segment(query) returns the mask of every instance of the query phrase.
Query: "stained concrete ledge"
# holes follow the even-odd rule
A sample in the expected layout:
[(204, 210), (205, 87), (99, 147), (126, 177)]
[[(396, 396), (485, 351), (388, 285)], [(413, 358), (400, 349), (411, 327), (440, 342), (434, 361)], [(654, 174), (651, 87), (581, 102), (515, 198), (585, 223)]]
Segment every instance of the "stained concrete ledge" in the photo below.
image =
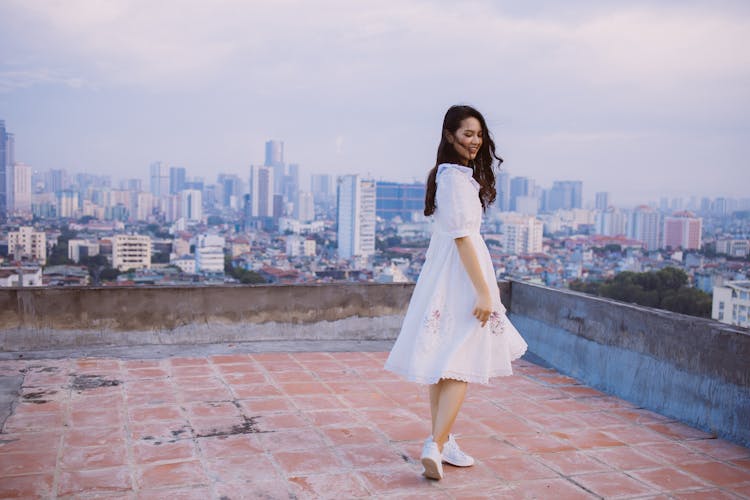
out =
[(595, 388), (747, 446), (750, 445), (750, 335), (747, 330), (730, 326), (714, 321), (620, 302), (521, 282), (512, 282), (511, 320), (523, 335), (533, 353), (546, 361), (550, 366)]
[(38, 350), (97, 345), (192, 344), (285, 340), (374, 340), (395, 338), (413, 288), (412, 284), (337, 284), (333, 285), (257, 286), (63, 288), (59, 289), (0, 289), (0, 349), (6, 351)]

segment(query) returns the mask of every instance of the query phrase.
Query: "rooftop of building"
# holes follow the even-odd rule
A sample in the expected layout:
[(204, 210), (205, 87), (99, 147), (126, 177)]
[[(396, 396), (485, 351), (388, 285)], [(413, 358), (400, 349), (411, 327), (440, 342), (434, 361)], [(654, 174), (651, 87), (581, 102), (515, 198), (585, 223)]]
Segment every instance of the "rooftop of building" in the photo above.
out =
[[(468, 470), (446, 466), (446, 477), (439, 483), (422, 478), (419, 456), (424, 438), (429, 434), (429, 410), (426, 389), (382, 370), (411, 285), (345, 285), (122, 289), (14, 290), (0, 292), (0, 341), (0, 497), (85, 498), (615, 498), (750, 498), (750, 449), (739, 444), (748, 434), (742, 420), (748, 407), (747, 332), (710, 322), (550, 289), (515, 282), (501, 287), (512, 318), (535, 352), (514, 363), (514, 376), (494, 379), (489, 386), (472, 385), (454, 429), (461, 447), (478, 461)], [(684, 420), (702, 414), (699, 401), (684, 391), (696, 389), (690, 372), (709, 382), (711, 394), (726, 392), (731, 404), (707, 401), (713, 413), (726, 408), (740, 419), (737, 430), (716, 423), (685, 425)], [(665, 403), (661, 412), (652, 411), (660, 380), (668, 380), (667, 395), (683, 412)], [(701, 366), (683, 340), (690, 335), (704, 359)], [(565, 325), (576, 348), (566, 348), (557, 324)], [(607, 391), (604, 372), (592, 378), (601, 369), (612, 371), (617, 384)], [(653, 324), (661, 328), (662, 338), (645, 340)], [(651, 361), (633, 360), (637, 352), (651, 349)], [(556, 355), (544, 345), (554, 337)], [(578, 372), (560, 360), (571, 359)], [(716, 434), (734, 435), (734, 443)], [(606, 335), (619, 327), (616, 338)]]

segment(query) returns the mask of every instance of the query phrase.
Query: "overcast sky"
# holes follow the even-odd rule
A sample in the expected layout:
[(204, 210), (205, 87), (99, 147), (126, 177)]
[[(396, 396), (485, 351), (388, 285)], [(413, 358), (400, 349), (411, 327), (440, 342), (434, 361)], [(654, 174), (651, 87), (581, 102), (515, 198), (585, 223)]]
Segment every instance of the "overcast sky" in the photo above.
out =
[(286, 162), (300, 163), (303, 173), (364, 173), (381, 180), (421, 181), (433, 165), (443, 114), (452, 103), (471, 103), (483, 112), (505, 162), (503, 168), (515, 176), (530, 176), (546, 188), (555, 180), (584, 180), (584, 200), (593, 199), (594, 191), (609, 191), (616, 205), (669, 197), (694, 195), (750, 197), (750, 1), (498, 1), (278, 0), (262, 2), (224, 0), (192, 1), (3, 0), (0, 4), (0, 117), (16, 136), (16, 158), (42, 171), (51, 168), (147, 178), (149, 163), (158, 160), (188, 168), (188, 174), (214, 182), (218, 173), (248, 174), (250, 164), (262, 163), (266, 139), (284, 139)]

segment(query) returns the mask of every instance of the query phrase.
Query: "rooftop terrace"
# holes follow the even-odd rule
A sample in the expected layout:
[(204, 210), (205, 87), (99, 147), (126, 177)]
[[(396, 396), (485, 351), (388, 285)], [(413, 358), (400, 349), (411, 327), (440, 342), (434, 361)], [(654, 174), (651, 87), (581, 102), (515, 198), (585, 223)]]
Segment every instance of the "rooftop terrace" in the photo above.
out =
[[(747, 435), (747, 334), (727, 326), (645, 309), (519, 283), (505, 284), (501, 287), (512, 317), (535, 354), (514, 364), (515, 376), (495, 379), (490, 386), (473, 385), (454, 429), (463, 448), (479, 460), (471, 469), (446, 468), (446, 478), (438, 483), (421, 478), (420, 445), (429, 432), (429, 411), (424, 387), (404, 382), (381, 368), (412, 288), (396, 284), (311, 287), (227, 287), (160, 290), (14, 290), (0, 297), (0, 335), (4, 352), (0, 353), (0, 498), (431, 498), (750, 498), (750, 449), (740, 445)], [(696, 386), (691, 397), (687, 391), (692, 376), (707, 380), (708, 397)], [(591, 386), (629, 397), (621, 399)], [(680, 335), (694, 335), (691, 346)]]

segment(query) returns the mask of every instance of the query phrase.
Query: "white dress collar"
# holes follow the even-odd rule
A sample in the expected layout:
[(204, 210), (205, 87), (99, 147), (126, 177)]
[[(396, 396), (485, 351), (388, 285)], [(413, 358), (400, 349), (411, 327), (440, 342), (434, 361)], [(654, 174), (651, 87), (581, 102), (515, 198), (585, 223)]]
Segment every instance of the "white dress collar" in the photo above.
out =
[(443, 163), (438, 166), (438, 170), (437, 175), (440, 175), (444, 170), (449, 169), (454, 169), (458, 171), (467, 177), (478, 191), (481, 186), (473, 177), (473, 168), (457, 164)]

